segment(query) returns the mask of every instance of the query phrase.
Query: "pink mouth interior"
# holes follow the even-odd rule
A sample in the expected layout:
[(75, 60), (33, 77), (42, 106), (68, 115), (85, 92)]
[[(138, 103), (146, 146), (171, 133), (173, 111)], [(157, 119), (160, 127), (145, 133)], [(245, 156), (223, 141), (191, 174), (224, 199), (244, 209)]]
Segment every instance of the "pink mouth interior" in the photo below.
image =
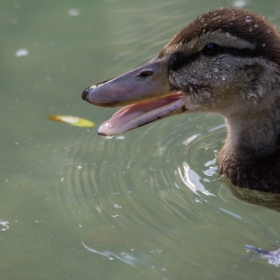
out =
[(98, 134), (105, 136), (109, 136), (121, 133), (143, 125), (150, 122), (166, 117), (177, 111), (184, 106), (184, 100), (183, 96), (181, 92), (176, 93), (164, 98), (149, 101), (145, 101), (138, 103), (126, 106), (118, 111), (108, 120), (101, 124), (98, 130)]

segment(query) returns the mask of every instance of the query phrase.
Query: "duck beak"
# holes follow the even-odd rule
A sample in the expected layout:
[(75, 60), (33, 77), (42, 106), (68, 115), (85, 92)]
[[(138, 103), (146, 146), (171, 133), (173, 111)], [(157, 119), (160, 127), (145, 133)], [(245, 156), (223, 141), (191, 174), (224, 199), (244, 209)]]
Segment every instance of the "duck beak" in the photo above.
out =
[(107, 121), (100, 125), (97, 133), (104, 136), (109, 136), (127, 131), (162, 118), (167, 117), (171, 115), (178, 114), (186, 110), (184, 104), (184, 99), (182, 93), (177, 90), (169, 81), (169, 72), (168, 65), (169, 55), (160, 59), (156, 57), (148, 63), (138, 68), (113, 79), (92, 86), (84, 90), (82, 97), (85, 101), (98, 106), (109, 107), (126, 106), (118, 111)]

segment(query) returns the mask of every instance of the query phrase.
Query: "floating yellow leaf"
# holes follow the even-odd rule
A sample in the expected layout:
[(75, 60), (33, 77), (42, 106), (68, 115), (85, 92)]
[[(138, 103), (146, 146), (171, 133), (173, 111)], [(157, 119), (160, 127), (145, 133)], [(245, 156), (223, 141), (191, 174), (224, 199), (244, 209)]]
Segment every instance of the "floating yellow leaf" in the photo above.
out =
[(61, 122), (75, 126), (84, 127), (93, 127), (94, 125), (94, 123), (88, 120), (77, 117), (69, 116), (53, 115), (49, 115), (48, 118), (53, 121)]

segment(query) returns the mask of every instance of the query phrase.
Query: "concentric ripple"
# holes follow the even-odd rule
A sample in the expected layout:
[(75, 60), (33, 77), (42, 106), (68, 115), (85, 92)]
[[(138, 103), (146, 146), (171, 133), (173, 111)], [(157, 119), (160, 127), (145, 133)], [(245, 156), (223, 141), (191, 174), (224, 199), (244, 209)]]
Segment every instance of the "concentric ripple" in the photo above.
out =
[[(217, 240), (239, 240), (228, 244), (227, 251), (234, 255), (234, 263), (243, 252), (243, 244), (253, 244), (259, 222), (251, 218), (247, 208), (255, 207), (235, 198), (220, 180), (217, 170), (215, 159), (225, 137), (226, 129), (222, 119), (215, 116), (187, 116), (183, 115), (151, 124), (108, 140), (98, 136), (91, 130), (80, 130), (79, 134), (72, 135), (52, 154), (58, 163), (55, 165), (57, 197), (66, 221), (71, 228), (80, 229), (81, 235), (81, 244), (90, 252), (99, 254), (111, 260), (120, 260), (129, 265), (143, 269), (148, 273), (154, 273), (167, 277), (178, 273), (178, 267), (183, 267), (191, 255), (190, 267), (209, 265), (214, 267), (218, 266), (225, 249)], [(231, 259), (223, 259), (224, 263), (233, 263)], [(216, 259), (211, 259), (214, 253)], [(221, 229), (221, 225), (226, 229)]]

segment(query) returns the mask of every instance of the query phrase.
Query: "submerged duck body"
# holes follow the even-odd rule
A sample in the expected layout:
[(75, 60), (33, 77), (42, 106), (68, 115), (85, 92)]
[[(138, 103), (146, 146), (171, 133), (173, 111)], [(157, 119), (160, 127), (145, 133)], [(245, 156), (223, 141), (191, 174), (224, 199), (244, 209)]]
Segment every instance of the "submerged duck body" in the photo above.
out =
[(107, 107), (125, 106), (99, 127), (98, 133), (102, 135), (112, 135), (130, 130), (156, 120), (180, 113), (218, 113), (224, 117), (228, 128), (228, 133), (225, 143), (218, 156), (218, 164), (220, 172), (226, 176), (235, 186), (267, 192), (280, 193), (280, 42), (280, 38), (275, 28), (263, 18), (253, 13), (237, 9), (225, 8), (205, 13), (197, 18), (190, 24), (177, 33), (158, 55), (145, 65), (116, 78), (87, 88), (83, 93), (83, 99), (95, 105)]

